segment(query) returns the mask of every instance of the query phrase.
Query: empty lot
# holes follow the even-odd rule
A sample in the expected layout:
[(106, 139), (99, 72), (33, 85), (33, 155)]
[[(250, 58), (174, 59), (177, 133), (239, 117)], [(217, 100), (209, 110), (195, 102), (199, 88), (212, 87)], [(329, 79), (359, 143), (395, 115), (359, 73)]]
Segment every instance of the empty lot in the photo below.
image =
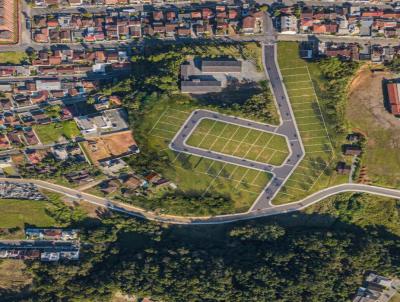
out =
[(400, 183), (400, 175), (398, 167), (400, 166), (400, 120), (387, 111), (384, 106), (384, 100), (382, 80), (390, 78), (395, 75), (388, 72), (371, 73), (369, 66), (365, 66), (357, 75), (350, 86), (349, 97), (346, 110), (346, 117), (352, 127), (357, 131), (361, 131), (367, 138), (362, 163), (368, 170), (368, 176), (374, 184), (393, 187), (399, 187)]
[(218, 121), (211, 119), (202, 119), (199, 123), (191, 135), (186, 142), (188, 145), (207, 150), (259, 162), (266, 163), (278, 166), (282, 164), (288, 155), (289, 151), (287, 146), (286, 139), (282, 136), (254, 129)]
[(278, 60), (280, 69), (298, 127), (305, 151), (305, 156), (283, 187), (275, 199), (273, 203), (284, 203), (297, 200), (301, 197), (308, 195), (319, 186), (317, 184), (321, 177), (327, 174), (334, 157), (334, 152), (324, 118), (319, 99), (315, 91), (312, 77), (309, 70), (309, 63), (299, 57), (298, 44), (293, 42), (285, 43), (279, 43)]
[(122, 156), (127, 154), (132, 153), (132, 148), (137, 145), (130, 130), (118, 133), (105, 135), (90, 139), (82, 143), (88, 156), (89, 156), (93, 163), (97, 163), (100, 161)]
[(190, 194), (198, 194), (203, 195), (209, 193), (214, 193), (226, 196), (230, 198), (234, 201), (234, 212), (242, 212), (248, 210), (271, 178), (270, 174), (256, 170), (233, 165), (171, 150), (168, 145), (190, 115), (192, 111), (199, 108), (189, 104), (178, 104), (178, 102), (166, 101), (160, 101), (152, 107), (148, 109), (148, 113), (139, 125), (137, 132), (137, 136), (139, 147), (145, 145), (147, 149), (157, 154), (158, 158), (163, 158), (163, 163), (159, 170), (164, 176), (177, 184), (179, 189)]

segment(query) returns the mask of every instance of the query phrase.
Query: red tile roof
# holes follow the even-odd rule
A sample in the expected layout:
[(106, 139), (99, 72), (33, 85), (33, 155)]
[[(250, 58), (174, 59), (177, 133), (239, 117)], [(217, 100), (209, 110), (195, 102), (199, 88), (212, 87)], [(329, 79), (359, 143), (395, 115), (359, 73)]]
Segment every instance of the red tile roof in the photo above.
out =
[(243, 28), (245, 29), (254, 28), (255, 24), (255, 18), (251, 16), (248, 16), (244, 18), (242, 22), (243, 22)]
[(387, 83), (387, 88), (389, 101), (391, 108), (391, 113), (395, 115), (400, 115), (400, 101), (399, 97), (398, 84), (396, 83), (389, 83), (388, 85)]
[(379, 17), (383, 15), (385, 13), (382, 11), (367, 11), (362, 13), (362, 17)]

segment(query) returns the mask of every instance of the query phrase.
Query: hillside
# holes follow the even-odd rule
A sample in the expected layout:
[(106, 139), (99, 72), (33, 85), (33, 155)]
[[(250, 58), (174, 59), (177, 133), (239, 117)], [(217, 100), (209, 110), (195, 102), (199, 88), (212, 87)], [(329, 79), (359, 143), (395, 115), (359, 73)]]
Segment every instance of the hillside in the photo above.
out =
[[(398, 221), (399, 203), (389, 199), (357, 194), (347, 194), (331, 198), (303, 212), (240, 223), (214, 226), (169, 226), (103, 213), (102, 220), (81, 216), (71, 215), (70, 225), (82, 228), (82, 238), (87, 244), (80, 264), (65, 263), (57, 266), (49, 264), (27, 263), (33, 277), (29, 297), (34, 301), (109, 301), (114, 293), (119, 291), (140, 297), (151, 297), (155, 300), (172, 301), (347, 301), (359, 285), (366, 270), (375, 270), (382, 274), (399, 276), (400, 259), (399, 244), (400, 225)], [(10, 300), (5, 299), (5, 291), (0, 291), (1, 301), (14, 301), (12, 293)]]

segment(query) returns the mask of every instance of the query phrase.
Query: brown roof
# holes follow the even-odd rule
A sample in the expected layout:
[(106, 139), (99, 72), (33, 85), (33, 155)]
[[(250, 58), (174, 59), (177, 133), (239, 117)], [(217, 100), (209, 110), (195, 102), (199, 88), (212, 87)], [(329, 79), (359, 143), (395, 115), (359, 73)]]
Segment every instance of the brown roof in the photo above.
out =
[(161, 11), (154, 11), (153, 14), (153, 19), (157, 21), (159, 21), (163, 19), (163, 12)]
[(243, 19), (243, 28), (245, 29), (254, 28), (255, 26), (255, 18), (251, 16), (248, 16)]
[(139, 179), (133, 176), (131, 176), (129, 177), (123, 181), (123, 184), (128, 187), (132, 189), (135, 189), (139, 187), (142, 183)]
[(52, 56), (49, 59), (49, 64), (52, 65), (57, 65), (61, 64), (62, 59), (60, 58), (62, 57), (58, 57)]
[(344, 154), (347, 155), (360, 155), (362, 151), (362, 149), (358, 146), (349, 145), (345, 145), (344, 148)]

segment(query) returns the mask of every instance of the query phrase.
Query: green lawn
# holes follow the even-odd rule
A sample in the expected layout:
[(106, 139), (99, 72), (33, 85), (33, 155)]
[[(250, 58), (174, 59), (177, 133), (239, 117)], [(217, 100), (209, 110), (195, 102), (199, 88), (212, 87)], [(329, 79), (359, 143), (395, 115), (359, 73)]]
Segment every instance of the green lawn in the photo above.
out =
[(153, 152), (152, 164), (157, 166), (158, 170), (167, 178), (176, 183), (179, 189), (187, 193), (195, 193), (201, 195), (207, 193), (218, 193), (231, 198), (235, 204), (235, 212), (242, 212), (248, 210), (270, 178), (269, 174), (257, 170), (249, 169), (182, 153), (178, 153), (169, 149), (168, 145), (176, 133), (184, 123), (192, 111), (199, 107), (195, 107), (190, 103), (173, 99), (161, 99), (154, 103), (148, 105), (142, 118), (135, 129), (135, 138), (143, 151), (149, 154)]
[(20, 52), (16, 51), (18, 52), (0, 52), (0, 63), (3, 64), (16, 64), (16, 65), (20, 64), (25, 60), (27, 59), (27, 56), (25, 52)]
[(54, 226), (55, 220), (46, 213), (46, 209), (52, 206), (46, 201), (17, 200), (15, 199), (0, 199), (0, 228), (11, 228), (18, 227), (23, 229), (25, 225), (30, 225), (40, 227), (45, 227)]
[(5, 175), (12, 176), (17, 176), (18, 174), (18, 173), (14, 167), (12, 166), (7, 166), (9, 167), (5, 167), (4, 166), (3, 171), (5, 174)]
[(214, 120), (212, 119), (202, 119), (186, 142), (188, 145), (225, 154), (260, 162), (267, 163), (279, 166), (283, 163), (289, 152), (285, 137), (266, 132)]
[(324, 103), (315, 87), (320, 85), (323, 80), (320, 76), (316, 63), (309, 62), (304, 60), (299, 57), (299, 51), (297, 42), (280, 42), (278, 45), (278, 61), (294, 114), (305, 149), (306, 155), (280, 192), (273, 201), (276, 204), (281, 204), (298, 200), (318, 190), (334, 184), (342, 183), (348, 181), (348, 176), (338, 175), (334, 170), (336, 163), (335, 158), (338, 152), (335, 146), (332, 142), (332, 134), (329, 130), (329, 125), (326, 123), (324, 113)]
[(64, 121), (57, 123), (53, 123), (46, 125), (38, 125), (33, 127), (40, 140), (43, 144), (47, 144), (51, 143), (56, 142), (63, 136), (64, 136), (68, 139), (74, 138), (80, 135), (80, 132), (74, 120), (70, 120), (68, 121)]

